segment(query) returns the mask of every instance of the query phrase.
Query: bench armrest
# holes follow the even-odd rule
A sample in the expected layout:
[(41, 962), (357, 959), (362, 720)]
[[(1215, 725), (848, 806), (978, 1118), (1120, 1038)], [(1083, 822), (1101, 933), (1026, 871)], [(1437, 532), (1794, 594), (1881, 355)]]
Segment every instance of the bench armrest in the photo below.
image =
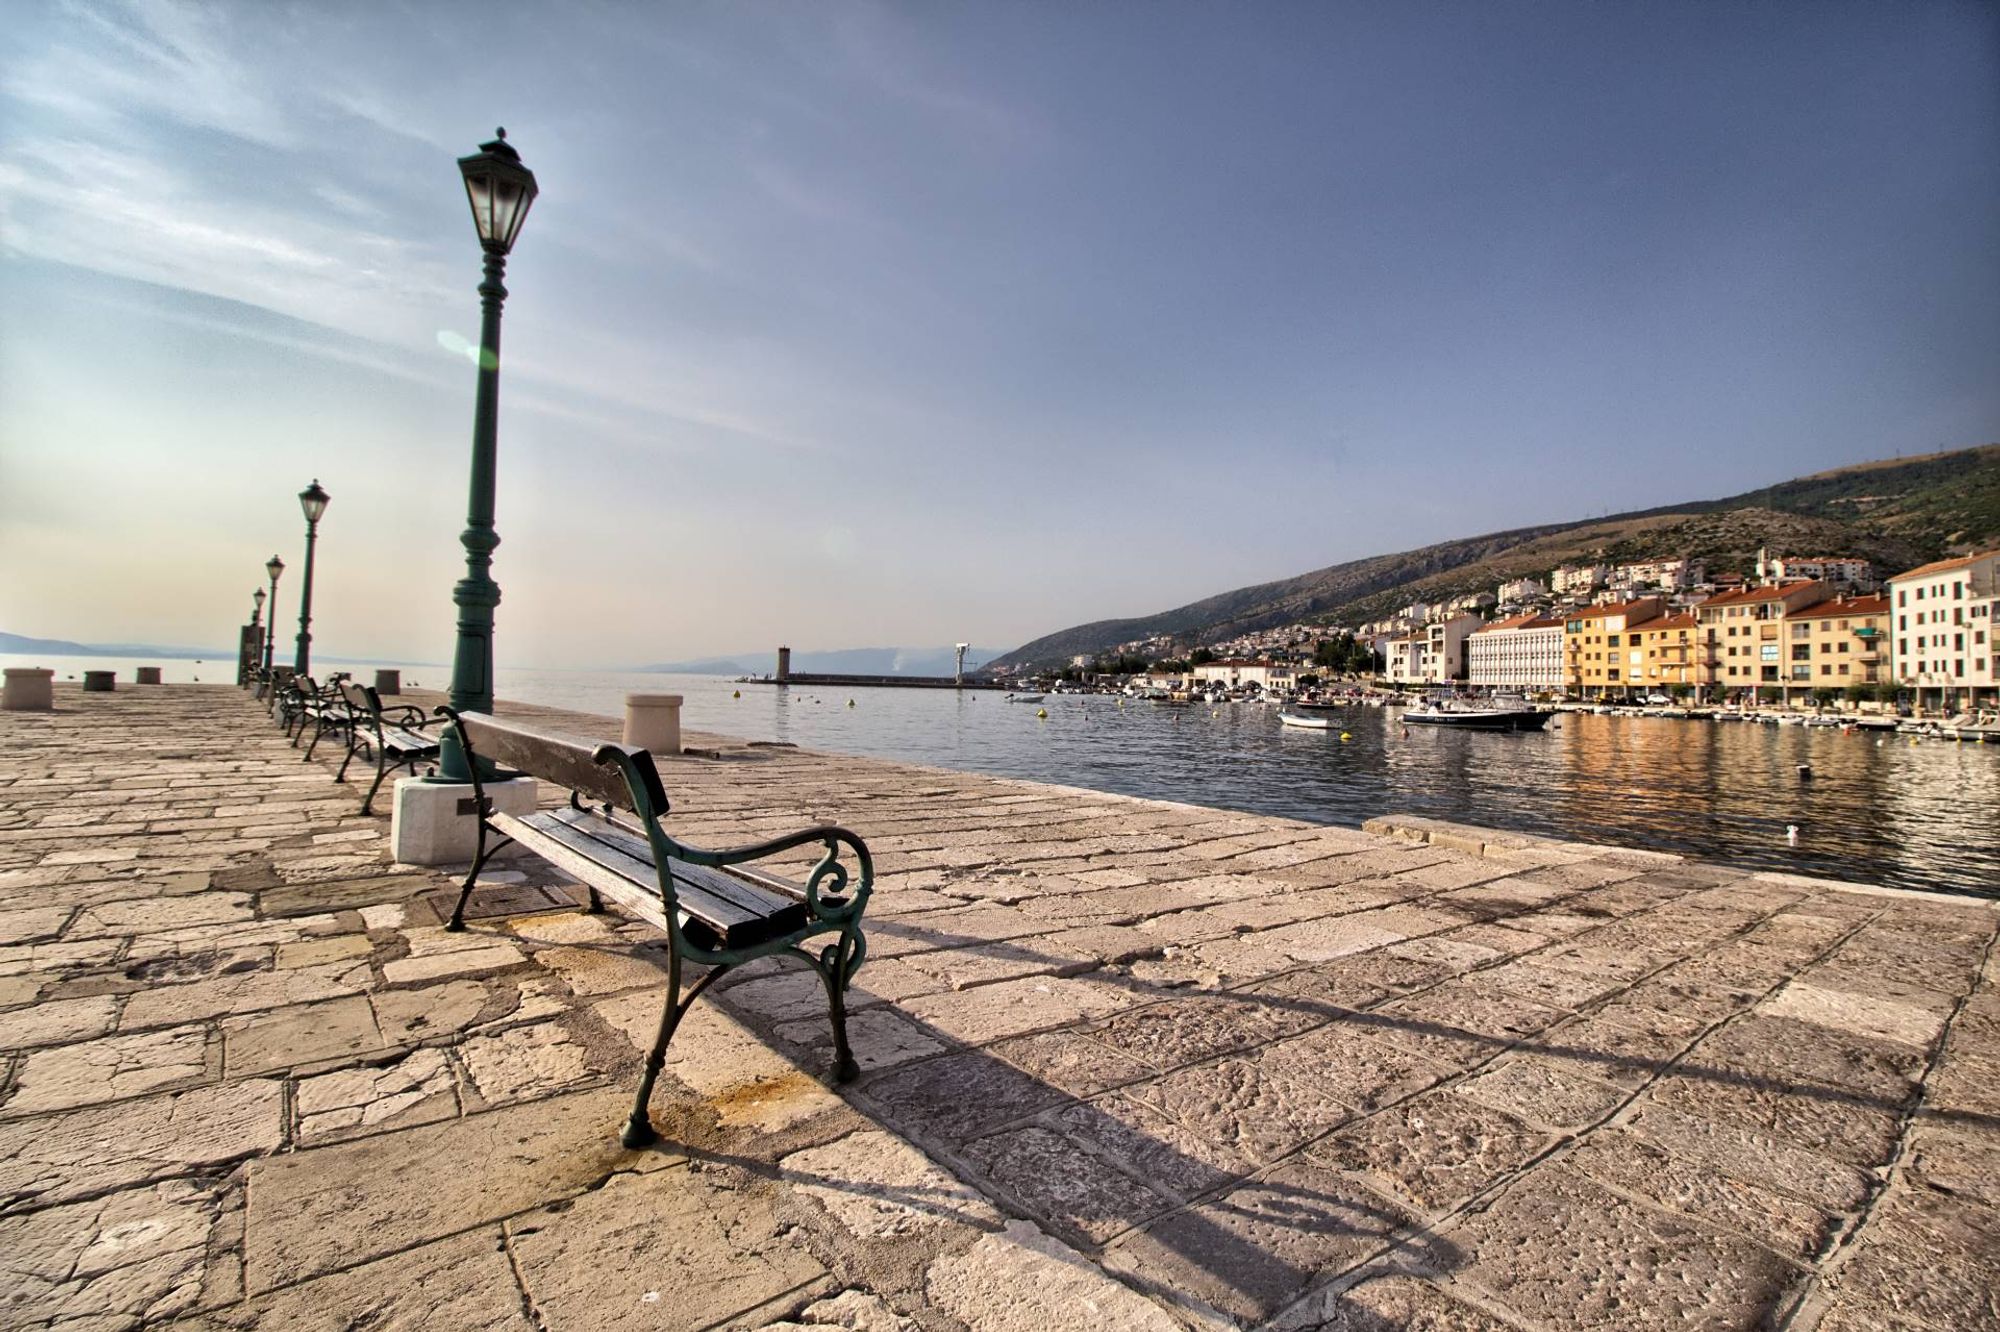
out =
[(383, 706), (380, 710), (381, 720), (386, 724), (413, 730), (422, 730), (437, 724), (442, 718), (427, 714), (418, 704)]
[[(859, 917), (872, 890), (873, 872), (872, 857), (864, 841), (852, 831), (835, 825), (820, 825), (756, 844), (710, 851), (676, 842), (676, 855), (689, 863), (719, 869), (749, 863), (804, 846), (821, 844), (826, 852), (807, 877), (804, 887), (806, 906), (818, 921), (845, 921)], [(843, 848), (852, 854), (856, 870), (852, 874), (841, 855)]]

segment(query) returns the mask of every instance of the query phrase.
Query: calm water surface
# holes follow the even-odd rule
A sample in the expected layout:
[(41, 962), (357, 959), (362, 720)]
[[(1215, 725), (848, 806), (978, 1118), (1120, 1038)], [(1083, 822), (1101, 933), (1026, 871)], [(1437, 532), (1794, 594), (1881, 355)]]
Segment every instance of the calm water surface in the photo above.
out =
[[(1274, 709), (1243, 704), (1170, 709), (1107, 698), (1049, 696), (1047, 720), (995, 693), (942, 690), (743, 686), (715, 677), (511, 670), (496, 673), (500, 697), (616, 716), (627, 692), (681, 692), (687, 729), (1342, 825), (1395, 811), (1564, 838), (1681, 852), (1725, 862), (1911, 888), (2000, 895), (2000, 744), (1969, 745), (1821, 729), (1585, 715), (1563, 716), (1541, 735), (1486, 735), (1401, 727), (1394, 709), (1355, 708), (1346, 716), (1347, 735), (1281, 727)], [(49, 665), (60, 677), (111, 667), (128, 683), (133, 663), (107, 659), (3, 659), (7, 665)], [(233, 665), (160, 661), (168, 680), (227, 680)], [(441, 688), (449, 674), (443, 667), (405, 666), (405, 682)], [(1798, 846), (1786, 845), (1786, 825), (1799, 827)], [(1802, 762), (1815, 770), (1809, 783), (1795, 775)]]

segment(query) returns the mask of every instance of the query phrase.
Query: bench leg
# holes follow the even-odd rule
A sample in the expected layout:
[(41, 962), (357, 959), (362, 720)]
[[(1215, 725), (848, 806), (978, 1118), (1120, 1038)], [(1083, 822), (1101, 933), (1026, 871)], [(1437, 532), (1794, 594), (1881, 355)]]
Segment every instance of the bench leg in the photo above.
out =
[(836, 1080), (841, 1083), (851, 1082), (858, 1076), (859, 1070), (848, 1041), (846, 1026), (845, 990), (854, 968), (860, 962), (856, 952), (859, 941), (858, 933), (844, 929), (837, 943), (822, 950), (818, 969), (828, 993), (830, 1019), (832, 1024), (836, 1055), (835, 1072)]
[(386, 778), (387, 769), (386, 760), (386, 747), (377, 742), (377, 774), (369, 791), (365, 797), (360, 810), (361, 814), (369, 816), (372, 812), (372, 801)]
[(444, 927), (447, 932), (462, 932), (465, 928), (463, 913), (479, 874), (491, 852), (486, 846), (482, 835), (478, 852), (465, 879), (451, 918)]
[(647, 1058), (631, 1114), (620, 1135), (620, 1144), (629, 1149), (641, 1148), (656, 1142), (658, 1135), (650, 1122), (649, 1103), (657, 1078), (663, 1067), (667, 1049), (681, 1019), (706, 987), (730, 968), (726, 966), (714, 966), (691, 987), (685, 997), (680, 996), (681, 959), (677, 952), (670, 957), (669, 987), (655, 1043)]

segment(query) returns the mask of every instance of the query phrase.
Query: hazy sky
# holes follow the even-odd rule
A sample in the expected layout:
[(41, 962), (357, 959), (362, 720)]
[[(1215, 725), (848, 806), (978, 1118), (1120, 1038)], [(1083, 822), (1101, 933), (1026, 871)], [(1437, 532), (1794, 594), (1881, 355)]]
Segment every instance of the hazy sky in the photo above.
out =
[(316, 476), (331, 493), (315, 593), (315, 645), (329, 654), (448, 658), (472, 416), (479, 255), (454, 162), (503, 124), (543, 187), (510, 264), (502, 379), (498, 649), (502, 665), (611, 665), (792, 645), (1013, 644), (1081, 620), (1147, 613), (1241, 584), (1480, 531), (1733, 492), (1841, 463), (2000, 439), (2000, 7), (1981, 3), (1063, 3), (57, 4), (25, 0), (0, 24), (0, 630), (73, 639), (229, 643), (274, 550), (288, 561), (281, 624), (294, 619), (304, 530), (293, 495)]

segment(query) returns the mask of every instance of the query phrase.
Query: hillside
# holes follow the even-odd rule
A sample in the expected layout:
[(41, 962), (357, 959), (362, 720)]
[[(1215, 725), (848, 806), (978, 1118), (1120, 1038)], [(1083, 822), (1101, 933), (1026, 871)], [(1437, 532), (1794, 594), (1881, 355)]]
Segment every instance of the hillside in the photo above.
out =
[(1298, 576), (1231, 591), (1154, 615), (1084, 624), (1039, 638), (988, 664), (1011, 667), (1054, 667), (1125, 642), (1166, 634), (1192, 645), (1301, 620), (1356, 623), (1379, 617), (1402, 605), (1488, 589), (1504, 579), (1544, 575), (1558, 564), (1600, 559), (1613, 562), (1674, 555), (1699, 556), (1717, 570), (1749, 570), (1760, 547), (1792, 555), (1861, 556), (1888, 570), (1912, 566), (1965, 547), (2000, 544), (2000, 444), (1865, 464), (1807, 476), (1725, 499), (1691, 502), (1603, 518), (1499, 532), (1339, 564)]

